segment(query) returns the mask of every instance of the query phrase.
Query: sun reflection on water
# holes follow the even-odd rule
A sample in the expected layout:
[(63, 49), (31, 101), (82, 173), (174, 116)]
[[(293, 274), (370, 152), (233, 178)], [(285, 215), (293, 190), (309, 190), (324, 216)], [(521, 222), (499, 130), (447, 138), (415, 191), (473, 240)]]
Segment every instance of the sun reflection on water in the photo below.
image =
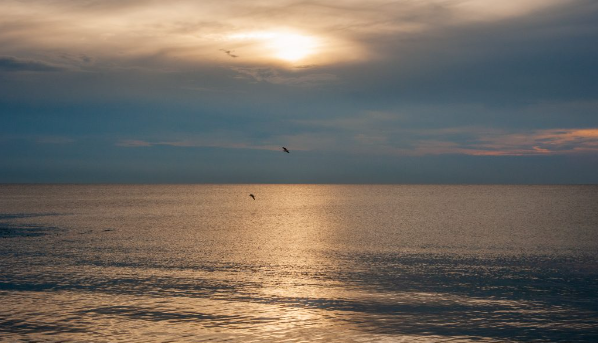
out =
[[(595, 190), (558, 190), (560, 211), (556, 211), (545, 189), (478, 188), (354, 186), (269, 185), (206, 186), (123, 186), (3, 187), (0, 203), (12, 215), (0, 215), (0, 227), (19, 228), (17, 234), (0, 239), (0, 335), (10, 341), (99, 341), (111, 336), (111, 341), (237, 341), (456, 342), (500, 342), (514, 336), (523, 341), (567, 341), (594, 342), (597, 320), (595, 305), (596, 282), (595, 231), (597, 226)], [(578, 236), (566, 235), (571, 218), (584, 218), (588, 230), (575, 229)], [(444, 222), (448, 209), (468, 214)], [(511, 229), (525, 219), (525, 236)], [(22, 194), (35, 195), (38, 200), (18, 200)], [(567, 251), (572, 245), (585, 254), (572, 255)], [(33, 227), (39, 235), (27, 236), (22, 233)], [(480, 223), (492, 228), (480, 235)], [(518, 201), (532, 196), (535, 202)], [(533, 202), (533, 212), (524, 208)], [(486, 197), (500, 192), (502, 197)]]

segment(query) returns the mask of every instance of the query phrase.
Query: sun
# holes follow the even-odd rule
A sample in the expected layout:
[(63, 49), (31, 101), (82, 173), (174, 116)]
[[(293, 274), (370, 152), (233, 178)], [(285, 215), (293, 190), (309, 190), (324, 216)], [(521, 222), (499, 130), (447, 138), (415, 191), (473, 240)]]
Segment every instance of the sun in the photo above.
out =
[(291, 32), (252, 32), (233, 35), (229, 37), (234, 40), (241, 40), (256, 43), (262, 51), (266, 57), (271, 57), (289, 62), (297, 62), (315, 54), (318, 47), (318, 41), (315, 37)]
[(277, 58), (291, 62), (296, 62), (301, 60), (308, 56), (313, 54), (316, 47), (316, 43), (314, 39), (310, 37), (296, 34), (279, 34), (272, 38), (268, 44), (275, 53), (274, 53)]

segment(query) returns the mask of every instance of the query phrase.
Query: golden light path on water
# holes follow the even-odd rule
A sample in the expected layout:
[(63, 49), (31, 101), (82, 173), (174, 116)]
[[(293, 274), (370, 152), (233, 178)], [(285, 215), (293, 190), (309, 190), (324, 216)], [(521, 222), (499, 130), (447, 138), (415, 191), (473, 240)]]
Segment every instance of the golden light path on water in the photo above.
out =
[[(589, 342), (598, 319), (591, 307), (596, 284), (588, 277), (595, 253), (597, 224), (595, 187), (402, 186), (233, 185), (105, 186), (14, 186), (0, 187), (0, 233), (7, 232), (0, 244), (0, 332), (7, 341), (114, 341), (141, 342), (154, 341), (199, 342), (203, 341), (274, 342), (504, 342), (507, 337), (522, 337), (523, 342), (546, 336), (564, 341)], [(38, 236), (18, 236), (21, 231), (40, 229)], [(577, 268), (581, 274), (570, 274), (569, 269)], [(583, 252), (581, 258), (569, 251)]]

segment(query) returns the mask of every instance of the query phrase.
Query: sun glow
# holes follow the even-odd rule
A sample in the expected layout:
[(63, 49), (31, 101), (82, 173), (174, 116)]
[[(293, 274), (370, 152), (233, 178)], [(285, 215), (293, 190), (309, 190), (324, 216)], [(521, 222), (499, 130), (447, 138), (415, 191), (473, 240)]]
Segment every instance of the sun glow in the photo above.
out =
[(276, 57), (285, 60), (293, 62), (298, 61), (314, 53), (315, 45), (314, 40), (309, 37), (295, 34), (289, 34), (285, 35), (280, 35), (271, 40), (269, 44), (276, 52)]
[(290, 62), (296, 62), (304, 59), (316, 53), (319, 44), (316, 38), (309, 36), (294, 33), (280, 32), (254, 32), (250, 33), (238, 34), (230, 36), (231, 39), (237, 40), (252, 41), (259, 42), (266, 51), (269, 56)]

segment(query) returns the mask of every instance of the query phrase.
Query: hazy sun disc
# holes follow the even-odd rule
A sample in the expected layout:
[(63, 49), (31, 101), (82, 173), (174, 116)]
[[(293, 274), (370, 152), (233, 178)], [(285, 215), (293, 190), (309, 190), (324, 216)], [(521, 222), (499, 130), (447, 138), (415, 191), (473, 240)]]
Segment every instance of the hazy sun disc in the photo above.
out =
[(287, 61), (294, 62), (302, 59), (309, 55), (313, 54), (316, 45), (314, 40), (309, 37), (295, 34), (286, 34), (284, 35), (280, 35), (271, 40), (270, 44), (276, 52), (276, 57)]
[(316, 39), (312, 37), (293, 33), (271, 32), (254, 32), (252, 33), (239, 34), (230, 36), (232, 39), (253, 40), (261, 43), (266, 50), (274, 57), (280, 59), (291, 62), (296, 62), (314, 54), (318, 45)]

